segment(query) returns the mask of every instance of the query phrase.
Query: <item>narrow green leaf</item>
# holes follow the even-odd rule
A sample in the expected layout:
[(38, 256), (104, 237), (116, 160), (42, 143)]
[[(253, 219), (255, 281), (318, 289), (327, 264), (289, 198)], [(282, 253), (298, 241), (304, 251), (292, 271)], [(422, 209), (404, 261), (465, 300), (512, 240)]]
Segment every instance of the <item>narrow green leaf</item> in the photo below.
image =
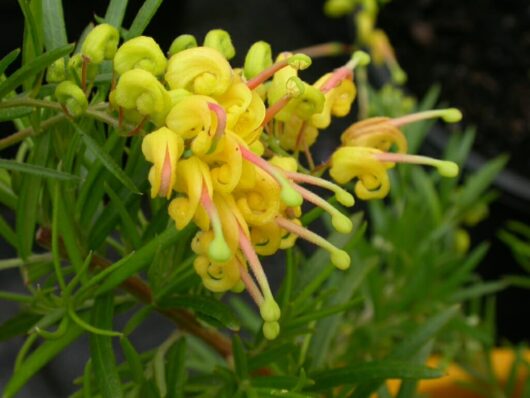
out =
[(262, 367), (267, 367), (274, 363), (281, 361), (286, 361), (286, 357), (292, 354), (296, 351), (296, 347), (291, 343), (287, 343), (272, 347), (248, 359), (248, 367), (251, 372)]
[(40, 166), (27, 163), (22, 163), (14, 160), (4, 159), (0, 159), (0, 168), (40, 176), (40, 177), (66, 181), (74, 181), (79, 180), (79, 177), (71, 174), (56, 170)]
[(1, 215), (0, 218), (0, 236), (2, 236), (5, 240), (7, 242), (12, 246), (16, 248), (17, 246), (17, 237), (15, 233), (11, 227), (4, 219)]
[(506, 281), (500, 280), (502, 281), (496, 281), (480, 283), (475, 285), (463, 288), (453, 293), (450, 298), (454, 303), (458, 303), (478, 297), (495, 293), (508, 287), (509, 283)]
[(204, 296), (180, 296), (178, 297), (165, 297), (162, 301), (157, 303), (161, 308), (178, 308), (189, 309), (212, 318), (220, 322), (224, 326), (235, 331), (239, 330), (240, 325), (232, 310), (226, 305), (215, 298)]
[(104, 281), (96, 293), (101, 294), (113, 289), (134, 274), (149, 264), (159, 247), (162, 249), (177, 242), (180, 236), (180, 234), (173, 225), (166, 230), (166, 231), (132, 254), (119, 260), (110, 267), (101, 272), (90, 280), (85, 287), (86, 288), (93, 286), (99, 282)]
[(63, 12), (62, 0), (41, 0), (42, 4), (43, 27), (45, 48), (51, 50), (65, 45), (68, 43)]
[(126, 358), (133, 380), (140, 386), (145, 380), (142, 362), (140, 357), (138, 353), (132, 344), (127, 337), (123, 336), (120, 338), (120, 342), (125, 359)]
[(70, 326), (60, 339), (47, 340), (34, 350), (19, 367), (8, 382), (3, 393), (3, 398), (12, 398), (21, 388), (25, 386), (29, 379), (35, 375), (39, 370), (54, 358), (62, 351), (71, 344), (82, 334), (83, 330), (74, 324), (70, 324)]
[[(15, 229), (17, 233), (19, 254), (25, 260), (31, 253), (34, 240), (34, 234), (37, 217), (38, 203), (41, 192), (42, 180), (40, 176), (28, 174), (24, 174), (21, 180), (19, 198), (16, 208), (16, 224)], [(44, 135), (35, 140), (34, 151), (30, 159), (30, 163), (40, 166), (45, 165), (48, 157), (50, 140), (50, 135)]]
[(30, 114), (33, 112), (33, 108), (27, 107), (18, 107), (16, 108), (10, 108), (0, 109), (0, 122), (12, 121), (13, 120), (21, 118)]
[(82, 138), (85, 144), (90, 151), (94, 154), (110, 173), (114, 175), (120, 182), (130, 190), (135, 193), (141, 194), (140, 193), (134, 183), (130, 178), (116, 162), (112, 158), (108, 153), (104, 151), (98, 143), (91, 137), (84, 132), (76, 123), (72, 123), (72, 124), (77, 132)]
[(457, 206), (463, 209), (466, 209), (474, 204), (477, 200), (491, 184), (496, 177), (504, 167), (508, 160), (508, 156), (500, 156), (485, 164), (480, 170), (468, 178), (465, 183), (463, 188), (459, 193), (457, 202)]
[(313, 390), (323, 390), (344, 385), (353, 384), (372, 380), (397, 379), (427, 379), (438, 378), (444, 375), (443, 371), (425, 366), (402, 361), (376, 361), (335, 369), (323, 371), (311, 374), (310, 377), (316, 384), (308, 389)]
[(129, 30), (125, 39), (129, 40), (142, 34), (145, 29), (148, 25), (151, 20), (160, 6), (164, 0), (145, 0), (138, 13), (134, 19)]
[(106, 13), (104, 18), (107, 23), (116, 27), (116, 28), (120, 28), (122, 24), (124, 16), (126, 11), (128, 0), (111, 0), (107, 8)]
[(32, 313), (21, 312), (14, 316), (15, 317), (10, 318), (0, 325), (0, 341), (10, 340), (11, 338), (19, 335), (26, 334), (31, 327), (41, 318), (39, 315), (31, 314)]
[(109, 196), (111, 200), (113, 205), (116, 206), (118, 212), (120, 216), (122, 226), (121, 230), (124, 237), (129, 240), (135, 250), (141, 246), (141, 240), (140, 235), (137, 228), (138, 223), (133, 220), (125, 204), (121, 199), (108, 184), (105, 184), (105, 190)]
[[(409, 358), (419, 351), (431, 339), (460, 311), (459, 306), (452, 306), (433, 316), (424, 323), (418, 327), (387, 356), (386, 360), (403, 360)], [(359, 384), (351, 396), (353, 398), (364, 398), (374, 391), (380, 386), (384, 378), (380, 378), (380, 380), (374, 380)]]
[(18, 56), (20, 53), (20, 49), (15, 49), (9, 53), (0, 60), (0, 76), (3, 74), (9, 65), (11, 65)]
[[(109, 336), (90, 334), (90, 348), (93, 370), (95, 375), (95, 379), (102, 397), (105, 398), (121, 398), (123, 395), (112, 344), (112, 338)], [(112, 325), (114, 309), (113, 297), (111, 293), (97, 298), (92, 311), (92, 323), (95, 327), (108, 330), (112, 329)]]
[(0, 84), (0, 98), (2, 98), (22, 84), (28, 77), (34, 76), (39, 72), (43, 70), (56, 60), (70, 53), (74, 46), (72, 45), (67, 45), (49, 51), (37, 57), (20, 68), (16, 71)]
[(187, 379), (187, 375), (185, 363), (187, 351), (186, 350), (186, 341), (184, 338), (180, 338), (169, 350), (167, 356), (166, 376), (167, 384), (167, 393), (166, 398), (180, 398), (184, 397), (184, 387)]
[(247, 358), (245, 350), (243, 344), (238, 334), (234, 334), (232, 340), (232, 344), (234, 361), (236, 373), (240, 381), (248, 378), (248, 369)]

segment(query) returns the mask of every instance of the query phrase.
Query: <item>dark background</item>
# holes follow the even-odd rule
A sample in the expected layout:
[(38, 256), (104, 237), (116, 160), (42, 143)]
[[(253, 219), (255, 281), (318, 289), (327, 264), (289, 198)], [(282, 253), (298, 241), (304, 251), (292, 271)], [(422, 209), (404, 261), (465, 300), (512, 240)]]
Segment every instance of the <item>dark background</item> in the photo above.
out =
[[(387, 30), (396, 47), (398, 57), (409, 76), (409, 87), (416, 96), (421, 97), (433, 82), (441, 82), (443, 87), (455, 87), (454, 79), (464, 69), (470, 73), (487, 69), (487, 57), (478, 60), (462, 57), (446, 60), (452, 49), (471, 43), (471, 53), (476, 54), (488, 53), (488, 45), (495, 42), (502, 50), (512, 34), (514, 39), (528, 33), (528, 1), (497, 1), (483, 0), (475, 2), (451, 1), (451, 8), (445, 1), (412, 1), (396, 0), (380, 15), (381, 27)], [(242, 64), (245, 52), (255, 40), (267, 40), (275, 51), (294, 49), (328, 41), (352, 41), (354, 30), (348, 17), (335, 20), (323, 17), (322, 1), (290, 0), (171, 1), (165, 0), (145, 34), (155, 37), (165, 51), (173, 38), (182, 33), (194, 33), (200, 41), (206, 32), (213, 28), (223, 28), (231, 33), (235, 46), (239, 52), (232, 64)], [(505, 274), (521, 272), (505, 246), (495, 236), (508, 218), (530, 223), (528, 197), (504, 189), (501, 183), (500, 198), (491, 208), (490, 217), (475, 228), (472, 238), (474, 242), (492, 240), (492, 248), (480, 270), (485, 278), (493, 279)], [(78, 358), (86, 358), (88, 354), (86, 339), (81, 339), (35, 377), (19, 396), (24, 397), (63, 397), (73, 390), (70, 381), (83, 372)], [(509, 289), (498, 296), (498, 320), (499, 340), (507, 339), (513, 342), (527, 340), (530, 336), (528, 328), (521, 320), (530, 303), (528, 292), (520, 289)], [(0, 1), (0, 58), (22, 44), (23, 18), (15, 0)], [(107, 0), (87, 1), (64, 0), (64, 8), (69, 40), (74, 41), (94, 15), (104, 16)], [(523, 78), (522, 84), (527, 84), (530, 67), (515, 49), (506, 57), (515, 63), (497, 73), (487, 74), (499, 90), (493, 93), (498, 106), (503, 106), (503, 95), (509, 95), (511, 86), (505, 82)], [(442, 91), (442, 100), (462, 108), (468, 124), (483, 124), (482, 119), (491, 117), (491, 102), (481, 108), (471, 106), (486, 95), (470, 83), (465, 94), (474, 101), (460, 101), (451, 89)], [(22, 343), (22, 339), (0, 344), (0, 391), (10, 374), (16, 353)], [(141, 341), (133, 342), (141, 349), (154, 346), (166, 336), (172, 326), (153, 319), (156, 328), (143, 332)], [(528, 134), (529, 129), (525, 120), (520, 124), (516, 119), (523, 108), (530, 115), (525, 103), (518, 109), (505, 102), (502, 113), (516, 120), (517, 138)], [(483, 20), (491, 22), (490, 34), (493, 40), (501, 31), (507, 37), (507, 41), (462, 39), (464, 33), (470, 36), (480, 35)], [(18, 271), (6, 271), (1, 273), (0, 290), (12, 290), (21, 284)], [(339, 65), (342, 61), (335, 59), (317, 61), (310, 69), (309, 80)], [(495, 144), (495, 139), (502, 141), (505, 130), (484, 147), (484, 151), (477, 147), (477, 156), (493, 156), (507, 147)], [(496, 29), (494, 24), (501, 12), (508, 15), (508, 26), (513, 16), (516, 29)], [(484, 12), (455, 11), (458, 4), (485, 3)], [(130, 0), (124, 26), (128, 26), (143, 1)], [(17, 307), (1, 302), (0, 322), (6, 320), (16, 311)], [(462, 24), (438, 26), (445, 13), (459, 19)], [(431, 35), (432, 55), (418, 40), (418, 28), (420, 36)], [(439, 66), (436, 50), (439, 44), (445, 49), (443, 67)], [(529, 171), (523, 161), (530, 159), (528, 155), (522, 159), (523, 166), (514, 171), (526, 177)], [(7, 258), (16, 255), (9, 249), (1, 245), (0, 258)], [(12, 133), (12, 126), (3, 124), (0, 135)], [(524, 148), (528, 141), (522, 137), (517, 146)], [(463, 82), (467, 81), (469, 75), (463, 74)], [(524, 51), (526, 41), (520, 40)], [(509, 126), (501, 126), (506, 130), (514, 129)], [(527, 75), (515, 73), (524, 70)], [(340, 133), (340, 124), (334, 133)], [(494, 130), (500, 128), (493, 123)], [(447, 38), (453, 38), (453, 45)]]

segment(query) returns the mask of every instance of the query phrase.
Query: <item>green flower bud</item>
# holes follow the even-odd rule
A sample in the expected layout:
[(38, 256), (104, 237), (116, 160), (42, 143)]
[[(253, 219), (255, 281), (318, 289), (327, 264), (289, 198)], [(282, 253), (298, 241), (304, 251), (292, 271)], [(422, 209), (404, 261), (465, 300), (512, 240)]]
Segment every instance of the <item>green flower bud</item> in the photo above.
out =
[(258, 41), (253, 44), (248, 51), (245, 58), (244, 67), (244, 74), (247, 79), (251, 79), (267, 68), (271, 66), (273, 62), (272, 57), (272, 53), (271, 46), (267, 42), (263, 41)]
[(50, 83), (57, 83), (62, 81), (66, 79), (66, 67), (64, 58), (59, 58), (48, 67), (46, 75), (46, 80)]
[(262, 326), (263, 333), (266, 339), (270, 340), (274, 340), (279, 334), (280, 330), (280, 326), (278, 322), (274, 321), (272, 322), (264, 322), (263, 327)]
[(118, 49), (114, 58), (114, 69), (119, 76), (130, 70), (135, 69), (142, 69), (151, 73), (156, 76), (162, 75), (166, 68), (167, 60), (159, 46), (152, 37), (140, 36), (126, 42)]
[(82, 89), (71, 81), (64, 81), (57, 85), (55, 92), (55, 95), (59, 103), (60, 103), (66, 108), (70, 115), (76, 117), (81, 115), (85, 112), (88, 107), (88, 101)]
[(187, 34), (183, 34), (174, 39), (172, 43), (168, 52), (169, 56), (171, 56), (181, 51), (191, 48), (197, 47), (197, 43), (196, 39), (193, 35)]
[(223, 30), (219, 29), (215, 29), (209, 31), (205, 37), (203, 45), (206, 47), (217, 49), (228, 61), (235, 56), (236, 52), (231, 39), (229, 33)]
[(327, 16), (331, 17), (335, 17), (335, 18), (343, 16), (353, 11), (354, 5), (355, 5), (353, 0), (328, 0), (324, 5), (324, 12)]
[(119, 33), (116, 28), (108, 24), (101, 24), (94, 27), (89, 33), (83, 43), (81, 53), (90, 59), (91, 62), (95, 64), (100, 64), (105, 60), (112, 59), (112, 58), (116, 52), (119, 40)]

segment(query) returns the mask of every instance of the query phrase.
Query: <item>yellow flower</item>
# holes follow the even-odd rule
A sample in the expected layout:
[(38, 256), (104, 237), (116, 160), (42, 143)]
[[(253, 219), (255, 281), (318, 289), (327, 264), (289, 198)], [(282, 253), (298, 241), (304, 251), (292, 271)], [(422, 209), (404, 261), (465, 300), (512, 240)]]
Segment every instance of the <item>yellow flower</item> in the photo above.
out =
[(255, 170), (256, 177), (254, 186), (244, 190), (236, 189), (235, 195), (237, 204), (246, 222), (251, 225), (262, 225), (272, 221), (279, 211), (280, 207), (280, 187), (277, 181), (267, 173), (260, 168), (256, 167)]
[(342, 143), (346, 146), (362, 146), (374, 148), (383, 151), (389, 151), (394, 145), (399, 153), (407, 153), (407, 142), (405, 137), (401, 131), (393, 124), (388, 122), (392, 119), (385, 117), (374, 117), (357, 122), (353, 124), (345, 130), (341, 136)]
[[(343, 117), (349, 114), (353, 100), (355, 99), (356, 89), (351, 79), (343, 79), (338, 86), (335, 87), (328, 91), (324, 94), (325, 98), (323, 109), (320, 113), (314, 114), (311, 118), (311, 123), (316, 127), (320, 129), (327, 128), (331, 121), (331, 115), (339, 117)], [(320, 89), (332, 75), (332, 73), (328, 73), (321, 77), (314, 85), (316, 88)]]
[(195, 156), (189, 158), (180, 160), (177, 165), (177, 174), (175, 190), (182, 195), (172, 200), (169, 205), (168, 211), (170, 216), (175, 222), (177, 229), (182, 229), (189, 224), (195, 215), (201, 198), (203, 184), (206, 186), (210, 196), (213, 189), (208, 167), (205, 163)]
[(239, 150), (239, 144), (231, 132), (227, 132), (220, 139), (216, 149), (212, 154), (203, 155), (202, 159), (210, 166), (210, 170), (213, 187), (215, 191), (227, 194), (232, 192), (241, 179), (243, 162), (241, 154)]
[(114, 69), (119, 76), (130, 70), (138, 68), (151, 73), (156, 76), (160, 76), (164, 73), (167, 64), (167, 60), (159, 46), (151, 37), (143, 36), (138, 36), (124, 43), (117, 51), (113, 59)]
[(204, 285), (208, 290), (219, 293), (228, 291), (236, 286), (240, 280), (240, 269), (239, 271), (240, 261), (235, 257), (228, 262), (222, 263), (216, 262), (203, 255), (198, 255), (194, 261), (194, 266), (195, 270), (200, 277)]
[(151, 117), (155, 124), (159, 125), (163, 123), (171, 105), (171, 97), (164, 87), (156, 78), (153, 74), (141, 69), (133, 69), (124, 73), (120, 78), (116, 87), (114, 95), (114, 101), (116, 105), (128, 110), (136, 110), (142, 115)]
[(177, 163), (184, 149), (184, 144), (182, 138), (177, 134), (165, 126), (155, 131), (146, 135), (143, 140), (142, 145), (142, 151), (147, 161), (154, 163), (150, 170), (148, 178), (151, 185), (151, 197), (161, 196), (168, 198), (171, 196), (172, 189), (175, 184), (177, 176)]
[(355, 186), (355, 192), (358, 197), (362, 199), (373, 199), (385, 197), (389, 193), (390, 184), (386, 169), (394, 166), (392, 162), (384, 163), (378, 160), (374, 155), (382, 152), (373, 148), (359, 147), (342, 147), (335, 151), (331, 158), (330, 176), (340, 184), (344, 184), (355, 178), (359, 179)]
[(214, 104), (217, 102), (212, 98), (200, 95), (191, 95), (183, 98), (174, 105), (166, 117), (166, 124), (171, 129), (187, 140), (191, 140), (191, 149), (196, 154), (205, 154), (210, 149), (218, 124), (216, 113), (210, 109), (209, 104)]
[(233, 75), (231, 66), (221, 53), (214, 49), (203, 47), (197, 47), (184, 50), (177, 53), (171, 57), (168, 63), (165, 79), (172, 89), (183, 88), (196, 94), (208, 95), (213, 96), (223, 94), (228, 88), (232, 81)]

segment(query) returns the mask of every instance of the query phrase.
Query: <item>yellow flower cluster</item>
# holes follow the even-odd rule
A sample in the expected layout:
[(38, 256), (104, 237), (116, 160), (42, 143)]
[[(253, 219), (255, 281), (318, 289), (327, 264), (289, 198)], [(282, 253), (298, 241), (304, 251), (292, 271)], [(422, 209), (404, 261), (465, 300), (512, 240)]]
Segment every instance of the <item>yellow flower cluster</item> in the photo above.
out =
[[(209, 31), (201, 47), (193, 36), (183, 35), (175, 39), (169, 51), (169, 60), (152, 37), (135, 37), (118, 47), (118, 32), (108, 24), (95, 27), (88, 35), (82, 48), (81, 79), (85, 87), (89, 68), (111, 59), (115, 78), (109, 98), (112, 108), (123, 119), (147, 128), (141, 147), (146, 160), (152, 164), (148, 175), (152, 197), (163, 197), (169, 200), (168, 213), (179, 230), (192, 223), (199, 227), (191, 246), (196, 255), (194, 266), (205, 287), (214, 292), (247, 290), (261, 310), (264, 335), (271, 340), (278, 335), (280, 313), (259, 258), (293, 246), (297, 238), (303, 238), (329, 251), (332, 263), (340, 269), (349, 268), (350, 260), (348, 254), (303, 226), (300, 220), (303, 200), (321, 208), (330, 215), (333, 227), (342, 234), (352, 232), (351, 220), (324, 199), (301, 185), (307, 184), (331, 190), (340, 204), (350, 208), (354, 203), (353, 196), (337, 184), (302, 170), (295, 156), (286, 156), (287, 151), (307, 150), (316, 141), (319, 129), (328, 128), (332, 116), (347, 116), (356, 93), (353, 78), (354, 67), (369, 63), (368, 54), (356, 52), (347, 64), (309, 84), (298, 78), (298, 71), (309, 66), (312, 60), (304, 54), (281, 53), (273, 64), (271, 47), (265, 42), (256, 42), (248, 51), (243, 69), (233, 69), (228, 60), (236, 54), (229, 35), (221, 30)], [(340, 185), (358, 177), (355, 193), (362, 198), (382, 197), (389, 191), (386, 170), (397, 162), (433, 163), (446, 175), (455, 174), (455, 164), (405, 154), (407, 143), (398, 126), (429, 117), (439, 116), (457, 120), (457, 110), (444, 110), (393, 119), (375, 118), (352, 125), (342, 136), (342, 145), (323, 168), (331, 166), (330, 174)], [(82, 112), (70, 103), (79, 93), (58, 88), (56, 95), (70, 109)], [(279, 140), (282, 157), (269, 146), (263, 136)], [(394, 147), (398, 153), (387, 153)]]

